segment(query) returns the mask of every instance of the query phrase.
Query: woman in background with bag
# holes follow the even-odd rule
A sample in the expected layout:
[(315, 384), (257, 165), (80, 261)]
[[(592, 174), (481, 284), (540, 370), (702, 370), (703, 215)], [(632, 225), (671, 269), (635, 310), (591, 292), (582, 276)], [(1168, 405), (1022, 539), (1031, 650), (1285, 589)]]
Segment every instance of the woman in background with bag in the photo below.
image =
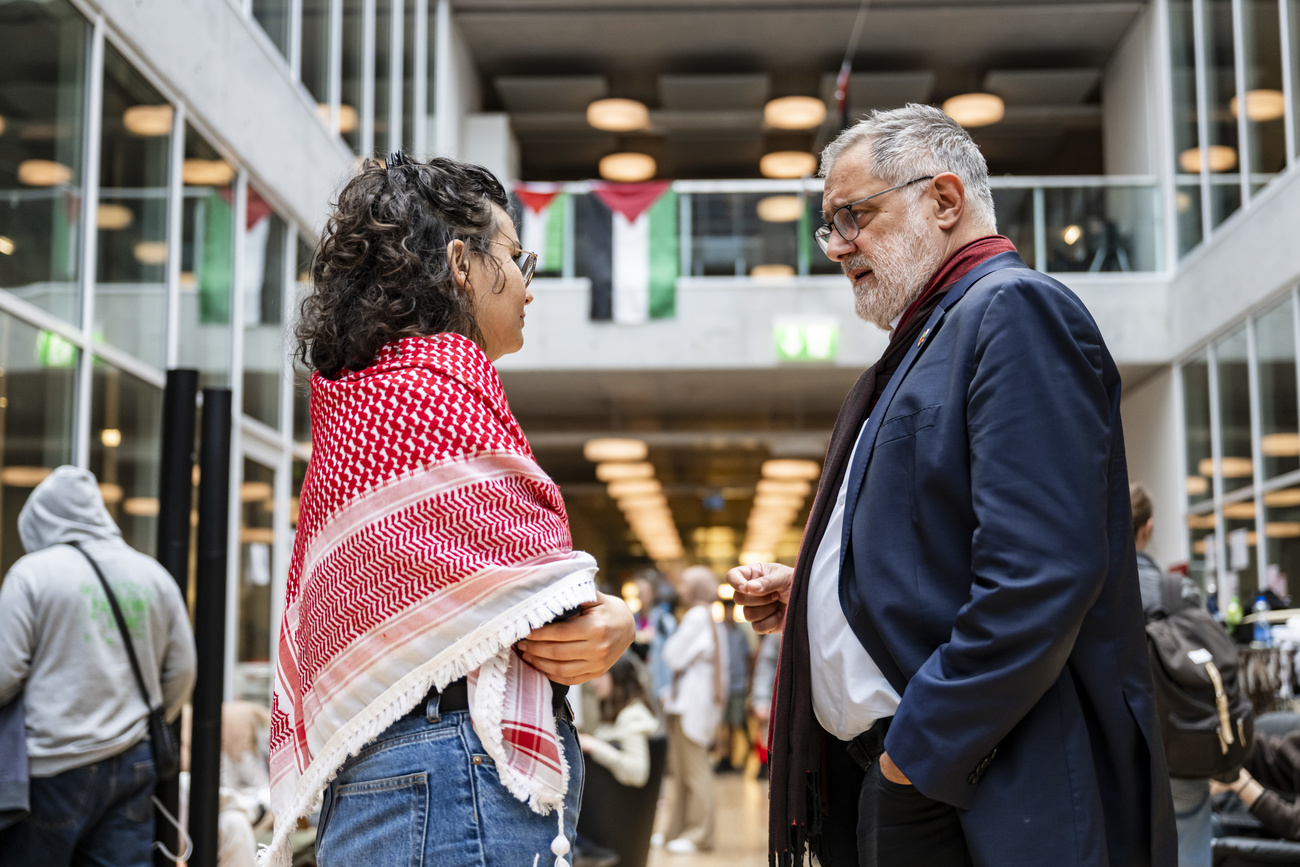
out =
[[(8, 867), (51, 867), (79, 863), (135, 867), (151, 866), (154, 835), (153, 791), (159, 772), (149, 734), (151, 716), (174, 721), (194, 687), (195, 649), (184, 600), (175, 581), (156, 561), (128, 547), (105, 507), (94, 475), (67, 465), (54, 471), (33, 491), (17, 520), (26, 555), (14, 564), (0, 587), (0, 705), (23, 693), (31, 781), (31, 815), (0, 834), (0, 863)], [(131, 638), (127, 646), (120, 621)]]

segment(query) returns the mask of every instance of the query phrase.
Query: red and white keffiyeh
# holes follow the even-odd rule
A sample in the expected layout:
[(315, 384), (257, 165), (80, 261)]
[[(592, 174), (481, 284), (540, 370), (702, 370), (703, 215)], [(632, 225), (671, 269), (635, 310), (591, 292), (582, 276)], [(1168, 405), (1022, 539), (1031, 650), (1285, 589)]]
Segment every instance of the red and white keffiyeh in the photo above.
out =
[(563, 806), (569, 771), (556, 734), (549, 680), (517, 656), (512, 646), (535, 628), (596, 597), (594, 558), (574, 550), (559, 489), (535, 462), (489, 359), (475, 343), (457, 334), (399, 340), (382, 348), (370, 368), (331, 380), (313, 375), (311, 389), (312, 456), (306, 472), (280, 635), (270, 745), (271, 791), (276, 833), (262, 863), (289, 865), (289, 832), (318, 806), (323, 790), (344, 762), (415, 706), (431, 689), (468, 675), (471, 720), (507, 789), (541, 815)]

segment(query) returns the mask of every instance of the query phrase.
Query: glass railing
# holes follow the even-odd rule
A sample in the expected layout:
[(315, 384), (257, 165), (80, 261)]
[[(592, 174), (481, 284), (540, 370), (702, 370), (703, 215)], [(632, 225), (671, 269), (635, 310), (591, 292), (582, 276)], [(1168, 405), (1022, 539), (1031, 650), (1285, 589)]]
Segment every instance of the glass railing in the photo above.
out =
[[(1000, 232), (1012, 239), (1029, 265), (1046, 272), (1158, 272), (1164, 270), (1165, 255), (1159, 189), (1154, 178), (1142, 176), (991, 178)], [(670, 233), (657, 232), (656, 239), (673, 238), (680, 277), (773, 278), (840, 274), (839, 266), (826, 258), (812, 240), (811, 231), (821, 223), (821, 180), (674, 181), (676, 225)], [(567, 194), (553, 200), (548, 218), (551, 255), (545, 255), (537, 276), (558, 278), (591, 277), (593, 269), (608, 268), (608, 256), (591, 256), (591, 245), (610, 244), (621, 235), (600, 222), (611, 219), (607, 209), (589, 206), (584, 198), (592, 195), (590, 183), (557, 184), (555, 188)]]

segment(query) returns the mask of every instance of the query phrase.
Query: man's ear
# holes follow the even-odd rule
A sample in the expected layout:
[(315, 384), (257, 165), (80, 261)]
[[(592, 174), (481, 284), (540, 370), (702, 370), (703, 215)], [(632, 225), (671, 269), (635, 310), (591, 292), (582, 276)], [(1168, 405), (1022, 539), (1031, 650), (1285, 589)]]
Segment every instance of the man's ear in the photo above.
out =
[(464, 290), (468, 289), (469, 261), (469, 253), (463, 240), (455, 239), (447, 245), (446, 254), (454, 283), (458, 289)]
[(964, 212), (965, 196), (964, 184), (956, 174), (949, 172), (936, 175), (933, 181), (935, 211), (938, 225), (941, 229), (950, 230), (955, 227)]

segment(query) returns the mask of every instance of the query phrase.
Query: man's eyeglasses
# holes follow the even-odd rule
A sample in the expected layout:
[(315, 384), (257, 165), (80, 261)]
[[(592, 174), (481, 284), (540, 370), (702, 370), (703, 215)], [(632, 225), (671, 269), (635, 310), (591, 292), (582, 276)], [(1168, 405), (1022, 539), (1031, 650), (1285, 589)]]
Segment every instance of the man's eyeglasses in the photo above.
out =
[(858, 223), (859, 215), (853, 208), (875, 198), (922, 181), (932, 180), (935, 176), (923, 176), (847, 204), (839, 208), (835, 211), (829, 224), (824, 224), (814, 231), (814, 237), (823, 254), (828, 252), (832, 228), (846, 241), (853, 242), (860, 233), (860, 227)]
[(511, 256), (523, 275), (525, 287), (529, 285), (534, 274), (538, 257), (536, 253), (519, 249), (508, 243), (493, 239), (488, 242), (509, 247), (518, 252), (513, 252)]

